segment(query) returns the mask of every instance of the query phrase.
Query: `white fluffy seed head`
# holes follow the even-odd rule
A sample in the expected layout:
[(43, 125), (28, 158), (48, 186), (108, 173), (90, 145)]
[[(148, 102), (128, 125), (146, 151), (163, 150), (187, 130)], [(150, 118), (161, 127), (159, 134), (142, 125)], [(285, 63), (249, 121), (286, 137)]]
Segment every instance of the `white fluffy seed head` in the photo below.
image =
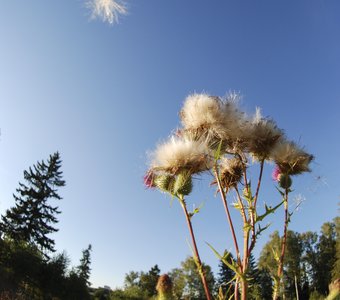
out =
[(253, 157), (260, 160), (268, 158), (273, 148), (276, 144), (284, 135), (283, 131), (277, 127), (276, 123), (271, 119), (266, 118), (262, 117), (260, 109), (256, 107), (256, 112), (254, 115), (253, 120), (249, 123), (247, 135), (247, 148), (249, 152), (253, 155)]
[(285, 140), (286, 139), (281, 139), (273, 148), (270, 154), (271, 159), (275, 161), (281, 173), (291, 175), (295, 175), (310, 171), (309, 165), (313, 159), (313, 156), (305, 151), (293, 142)]
[(184, 171), (189, 172), (192, 174), (205, 171), (211, 168), (213, 164), (213, 157), (205, 142), (177, 137), (171, 137), (168, 141), (159, 145), (154, 152), (151, 167), (153, 170), (167, 172), (173, 174), (177, 174)]
[(224, 98), (222, 107), (223, 117), (223, 125), (219, 129), (219, 134), (223, 140), (227, 142), (230, 151), (234, 152), (243, 148), (244, 142), (245, 133), (247, 126), (248, 121), (244, 112), (239, 109), (238, 104), (240, 98), (239, 94), (231, 93)]
[(238, 105), (239, 95), (235, 93), (232, 93), (223, 98), (212, 96), (205, 94), (195, 94), (188, 96), (181, 111), (180, 115), (184, 130), (193, 132), (198, 136), (206, 139), (208, 144), (214, 149), (222, 142), (223, 147), (222, 151), (232, 151), (237, 148), (244, 142), (242, 141), (244, 124), (246, 121), (244, 113), (239, 110)]
[(91, 18), (95, 19), (97, 18), (102, 19), (103, 22), (107, 22), (110, 24), (114, 24), (112, 23), (118, 22), (119, 15), (125, 15), (127, 14), (127, 10), (126, 6), (123, 1), (111, 0), (89, 0), (86, 2), (86, 6), (91, 10)]
[(181, 120), (184, 128), (186, 129), (209, 128), (213, 126), (221, 124), (223, 121), (223, 114), (221, 108), (221, 100), (217, 97), (210, 96), (206, 94), (192, 94), (187, 97), (185, 101), (182, 109), (180, 113)]
[(232, 158), (223, 157), (220, 162), (220, 173), (222, 184), (226, 187), (235, 187), (240, 181), (242, 177), (245, 166), (242, 162), (238, 157)]

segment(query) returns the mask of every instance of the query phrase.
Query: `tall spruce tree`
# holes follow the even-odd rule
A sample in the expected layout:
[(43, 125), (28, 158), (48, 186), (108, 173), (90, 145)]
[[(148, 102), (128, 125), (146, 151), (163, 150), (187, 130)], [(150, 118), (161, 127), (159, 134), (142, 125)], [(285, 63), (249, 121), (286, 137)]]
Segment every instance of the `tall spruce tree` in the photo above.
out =
[(90, 267), (91, 261), (91, 256), (92, 246), (90, 243), (87, 248), (82, 251), (82, 257), (80, 260), (80, 265), (77, 267), (79, 276), (86, 284), (88, 286), (92, 285), (91, 284), (89, 281), (91, 269)]
[[(236, 273), (232, 270), (225, 264), (221, 261), (219, 263), (219, 269), (216, 284), (216, 292), (217, 294), (221, 288), (223, 295), (226, 295), (226, 299), (230, 299), (229, 298), (234, 292), (234, 285), (232, 281), (233, 281), (235, 274)], [(231, 254), (228, 256), (228, 260), (231, 264), (234, 259), (232, 254), (230, 253)]]
[(7, 210), (5, 214), (1, 216), (0, 230), (2, 234), (16, 242), (25, 242), (36, 245), (40, 250), (46, 254), (46, 250), (54, 252), (54, 240), (48, 237), (49, 234), (58, 231), (54, 226), (58, 221), (56, 217), (60, 212), (57, 206), (53, 206), (48, 202), (52, 199), (60, 200), (61, 198), (58, 194), (58, 188), (64, 186), (65, 182), (62, 178), (62, 172), (60, 171), (61, 163), (60, 154), (57, 152), (50, 156), (46, 163), (42, 161), (30, 167), (28, 171), (24, 171), (25, 184), (19, 182), (19, 187), (16, 191), (17, 193), (13, 195), (15, 200), (15, 206)]

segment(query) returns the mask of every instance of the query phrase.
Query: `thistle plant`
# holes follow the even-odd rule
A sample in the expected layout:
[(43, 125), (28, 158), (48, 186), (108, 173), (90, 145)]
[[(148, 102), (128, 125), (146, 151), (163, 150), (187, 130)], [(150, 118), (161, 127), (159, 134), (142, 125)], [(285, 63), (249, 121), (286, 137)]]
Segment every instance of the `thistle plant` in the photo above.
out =
[(156, 287), (158, 294), (156, 299), (159, 300), (173, 300), (175, 299), (173, 295), (173, 285), (171, 279), (167, 274), (164, 274), (159, 277)]
[(172, 136), (168, 141), (158, 146), (153, 155), (151, 166), (144, 179), (146, 186), (157, 188), (163, 192), (167, 193), (178, 200), (183, 210), (191, 238), (194, 258), (202, 281), (207, 299), (210, 300), (211, 296), (202, 266), (202, 265), (191, 220), (192, 216), (198, 211), (190, 212), (188, 211), (185, 197), (191, 193), (193, 185), (192, 182), (192, 175), (206, 171), (211, 168), (213, 160), (212, 161), (211, 151), (203, 141), (189, 139), (186, 137), (176, 137)]
[[(216, 186), (221, 198), (226, 215), (236, 255), (236, 261), (230, 261), (227, 257), (231, 254), (227, 252), (222, 256), (209, 244), (219, 259), (235, 272), (235, 284), (234, 299), (247, 299), (247, 292), (249, 280), (247, 272), (248, 268), (249, 258), (260, 235), (270, 225), (262, 225), (265, 218), (276, 211), (279, 207), (284, 206), (284, 230), (280, 255), (278, 255), (278, 270), (274, 290), (274, 299), (276, 299), (282, 276), (287, 230), (291, 214), (288, 211), (288, 195), (291, 191), (292, 177), (309, 170), (309, 165), (313, 157), (295, 144), (287, 139), (282, 129), (278, 128), (274, 120), (262, 116), (260, 110), (256, 109), (254, 116), (248, 116), (238, 108), (238, 94), (231, 94), (224, 98), (202, 94), (195, 94), (187, 97), (180, 114), (182, 126), (170, 140), (158, 146), (154, 153), (150, 168), (145, 178), (145, 184), (149, 187), (155, 187), (178, 199), (184, 211), (192, 241), (194, 256), (208, 300), (212, 298), (206, 284), (191, 222), (191, 218), (197, 211), (189, 213), (187, 209), (185, 197), (190, 194), (193, 186), (192, 175), (208, 171), (213, 177), (212, 184)], [(258, 206), (258, 202), (265, 163), (273, 163), (277, 166), (275, 179), (278, 183), (278, 189), (283, 199), (272, 207), (266, 205), (261, 213)], [(234, 221), (231, 216), (227, 197), (235, 197), (233, 207), (239, 211), (243, 227), (242, 245), (239, 240), (235, 230)], [(259, 164), (259, 172), (255, 178), (256, 186), (252, 185), (249, 176), (249, 171), (252, 166)]]
[(273, 179), (277, 181), (278, 185), (278, 191), (281, 195), (283, 199), (284, 209), (284, 222), (283, 235), (281, 243), (281, 255), (275, 254), (278, 265), (277, 273), (274, 279), (273, 299), (275, 300), (279, 299), (282, 278), (283, 274), (283, 266), (286, 247), (288, 225), (293, 212), (289, 212), (288, 207), (288, 196), (291, 191), (292, 180), (292, 176), (298, 175), (304, 172), (310, 171), (309, 165), (314, 156), (309, 154), (292, 142), (281, 140), (274, 148), (271, 154), (273, 159), (276, 163), (276, 167), (273, 173)]

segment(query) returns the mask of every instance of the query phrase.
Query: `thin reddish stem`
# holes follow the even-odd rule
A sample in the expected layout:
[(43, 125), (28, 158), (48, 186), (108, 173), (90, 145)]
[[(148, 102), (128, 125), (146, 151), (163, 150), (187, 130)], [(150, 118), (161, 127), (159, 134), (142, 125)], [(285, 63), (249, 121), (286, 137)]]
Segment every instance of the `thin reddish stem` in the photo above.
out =
[(280, 287), (283, 271), (283, 266), (287, 240), (287, 232), (289, 220), (288, 203), (288, 196), (289, 190), (287, 187), (285, 191), (284, 214), (285, 212), (284, 225), (284, 229), (282, 241), (281, 246), (281, 252), (279, 262), (278, 270), (277, 274), (278, 278), (278, 285), (276, 289), (275, 288), (276, 293), (274, 294), (273, 299), (276, 300), (279, 298), (279, 293)]
[(184, 199), (180, 199), (180, 202), (184, 212), (186, 219), (188, 227), (192, 241), (193, 246), (194, 254), (195, 255), (199, 270), (199, 274), (200, 274), (207, 300), (211, 300), (212, 299), (206, 279), (199, 254), (196, 242), (195, 236), (193, 230), (191, 221)]
[(240, 265), (241, 265), (241, 262), (240, 253), (236, 236), (233, 224), (228, 206), (226, 199), (226, 196), (227, 192), (224, 192), (224, 190), (222, 186), (216, 166), (215, 166), (214, 170), (215, 174), (215, 176), (218, 186), (222, 201), (224, 206), (228, 221), (232, 235), (233, 240), (235, 248), (237, 260)]

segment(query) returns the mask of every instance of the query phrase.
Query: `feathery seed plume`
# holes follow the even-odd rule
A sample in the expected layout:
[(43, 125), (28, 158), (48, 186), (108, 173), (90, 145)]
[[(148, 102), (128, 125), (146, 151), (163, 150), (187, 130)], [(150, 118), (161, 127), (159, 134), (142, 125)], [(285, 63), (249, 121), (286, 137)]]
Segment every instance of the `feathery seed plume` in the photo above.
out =
[(244, 168), (244, 164), (240, 159), (236, 157), (232, 158), (223, 157), (220, 162), (220, 172), (221, 180), (222, 184), (226, 187), (235, 187), (239, 183), (242, 178)]
[(224, 116), (222, 110), (222, 100), (218, 97), (212, 96), (205, 94), (194, 94), (188, 96), (185, 101), (182, 109), (180, 113), (180, 116), (184, 129), (183, 131), (188, 132), (192, 135), (194, 135), (194, 139), (198, 139), (205, 138), (210, 148), (216, 148), (219, 143), (221, 139), (218, 133), (221, 129), (223, 125), (223, 120)]
[(89, 0), (86, 2), (86, 6), (91, 10), (91, 18), (95, 19), (98, 18), (102, 19), (103, 22), (107, 22), (110, 24), (112, 24), (116, 22), (118, 23), (118, 19), (119, 15), (125, 15), (127, 14), (127, 10), (126, 6), (123, 1), (111, 0)]
[(269, 157), (271, 151), (277, 142), (282, 138), (284, 134), (282, 130), (278, 128), (273, 120), (262, 117), (261, 113), (260, 108), (257, 108), (255, 114), (251, 123), (250, 123), (247, 141), (247, 146), (248, 150), (255, 158), (260, 160), (265, 159)]
[(280, 139), (280, 141), (275, 145), (270, 154), (270, 158), (275, 161), (282, 174), (293, 175), (301, 174), (301, 173), (310, 171), (309, 164), (313, 159), (313, 155), (306, 152), (301, 148), (291, 141), (283, 140), (285, 139)]
[(213, 163), (213, 157), (211, 152), (205, 143), (199, 140), (197, 141), (172, 136), (168, 141), (158, 146), (153, 154), (153, 160), (151, 164), (151, 169), (157, 172), (157, 171), (166, 172), (174, 175), (183, 172), (189, 172), (192, 174), (205, 171), (211, 168)]
[(240, 111), (238, 104), (241, 96), (235, 93), (229, 93), (223, 100), (222, 110), (223, 114), (223, 125), (219, 130), (219, 135), (222, 139), (227, 145), (229, 151), (236, 152), (244, 148), (245, 140), (245, 133), (247, 130), (248, 121), (244, 112)]
[(183, 125), (185, 129), (211, 128), (215, 125), (219, 125), (223, 123), (223, 114), (221, 108), (222, 103), (219, 97), (215, 97), (205, 94), (192, 94), (194, 95), (189, 95), (186, 99), (182, 109), (180, 113), (181, 120)]
[(233, 93), (228, 95), (223, 99), (218, 97), (205, 94), (194, 94), (187, 97), (180, 114), (181, 120), (185, 131), (188, 131), (194, 134), (199, 138), (205, 137), (210, 148), (216, 149), (222, 140), (222, 151), (239, 148), (241, 141), (241, 128), (244, 122), (244, 113), (239, 110), (237, 106), (237, 102), (240, 97), (237, 94)]

